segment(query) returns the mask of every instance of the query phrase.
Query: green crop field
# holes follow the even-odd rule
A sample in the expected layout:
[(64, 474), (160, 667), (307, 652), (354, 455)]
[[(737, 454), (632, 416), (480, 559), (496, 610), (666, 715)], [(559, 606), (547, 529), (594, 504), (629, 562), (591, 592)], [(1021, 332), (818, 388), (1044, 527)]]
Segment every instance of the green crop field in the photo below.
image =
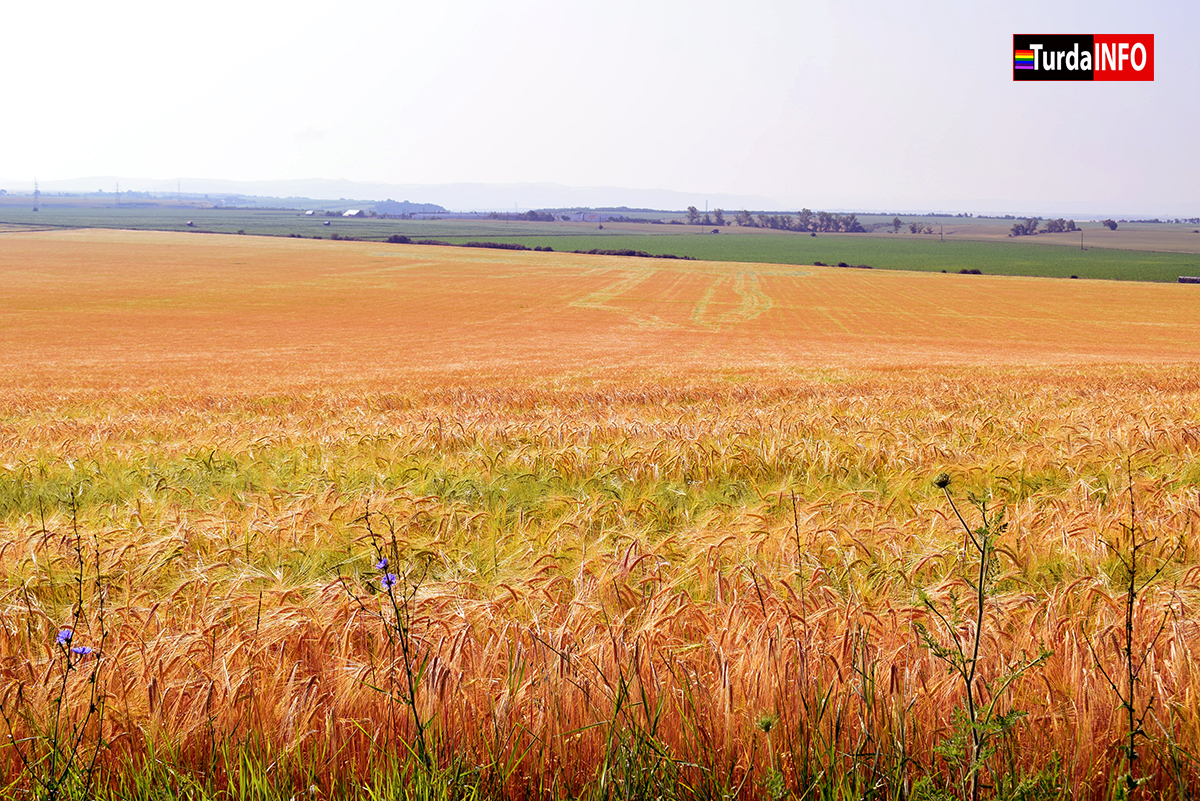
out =
[[(754, 235), (572, 236), (535, 235), (495, 238), (499, 242), (551, 247), (555, 250), (632, 249), (657, 254), (670, 254), (706, 260), (789, 264), (836, 263), (865, 264), (878, 269), (957, 272), (963, 269), (978, 269), (985, 274), (1053, 277), (1174, 282), (1180, 276), (1200, 273), (1200, 255), (1102, 249), (1076, 250), (1054, 245), (1034, 245), (1021, 242), (938, 241), (930, 239), (881, 238), (868, 235), (823, 235), (811, 237), (780, 233)], [(466, 242), (470, 237), (456, 237), (448, 241)]]

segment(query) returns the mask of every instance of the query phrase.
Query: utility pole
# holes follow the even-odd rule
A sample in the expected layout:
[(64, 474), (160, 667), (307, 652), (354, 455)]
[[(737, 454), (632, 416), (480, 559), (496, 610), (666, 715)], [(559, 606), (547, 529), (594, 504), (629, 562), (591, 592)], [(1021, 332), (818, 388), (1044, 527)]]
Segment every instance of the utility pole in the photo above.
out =
[(1081, 228), (1080, 235), (1081, 238), (1080, 243), (1080, 248), (1082, 252), (1085, 249), (1083, 239), (1084, 235), (1082, 230)]
[(118, 206), (120, 203), (120, 197), (119, 181), (116, 182), (116, 202)]
[(40, 191), (37, 180), (35, 177), (35, 181), (34, 204), (33, 211), (37, 213), (40, 203)]

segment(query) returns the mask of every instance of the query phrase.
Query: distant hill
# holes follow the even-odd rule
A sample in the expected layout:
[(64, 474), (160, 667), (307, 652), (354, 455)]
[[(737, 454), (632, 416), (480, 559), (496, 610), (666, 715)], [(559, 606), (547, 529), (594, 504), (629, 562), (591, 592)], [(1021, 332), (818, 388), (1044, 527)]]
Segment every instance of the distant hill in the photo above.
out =
[[(688, 206), (734, 209), (796, 210), (767, 197), (611, 187), (576, 187), (553, 183), (482, 184), (478, 183), (432, 184), (396, 184), (324, 179), (301, 179), (242, 181), (197, 178), (147, 179), (116, 176), (96, 176), (73, 179), (40, 180), (42, 194), (115, 192), (118, 182), (124, 194), (134, 191), (161, 196), (181, 196), (185, 200), (200, 198), (218, 205), (247, 205), (295, 208), (367, 208), (385, 198), (414, 197), (427, 199), (439, 207), (430, 213), (446, 211), (510, 211), (549, 208), (607, 208), (682, 209)], [(9, 192), (27, 193), (33, 191), (33, 180), (9, 180), (0, 175), (0, 186)], [(226, 197), (234, 201), (221, 203)]]
[(376, 202), (372, 206), (377, 213), (391, 215), (403, 215), (415, 213), (446, 213), (447, 209), (437, 204), (425, 203), (412, 203), (406, 200), (398, 202), (390, 199)]

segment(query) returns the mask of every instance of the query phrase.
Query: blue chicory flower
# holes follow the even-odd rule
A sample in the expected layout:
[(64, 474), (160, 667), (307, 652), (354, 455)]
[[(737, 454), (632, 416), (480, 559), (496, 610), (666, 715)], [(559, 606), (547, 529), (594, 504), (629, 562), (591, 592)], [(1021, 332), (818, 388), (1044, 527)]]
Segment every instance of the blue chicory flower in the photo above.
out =
[(387, 557), (381, 557), (379, 561), (375, 565), (375, 569), (382, 571), (386, 569), (388, 565), (388, 561)]
[(59, 631), (56, 637), (56, 644), (60, 646), (64, 646), (71, 641), (74, 632), (70, 629), (64, 628)]
[(395, 574), (387, 573), (381, 578), (381, 585), (384, 590), (389, 589), (396, 584), (398, 578)]
[(72, 653), (81, 656), (85, 656), (93, 653), (93, 649), (89, 647), (85, 646), (78, 646), (71, 649)]

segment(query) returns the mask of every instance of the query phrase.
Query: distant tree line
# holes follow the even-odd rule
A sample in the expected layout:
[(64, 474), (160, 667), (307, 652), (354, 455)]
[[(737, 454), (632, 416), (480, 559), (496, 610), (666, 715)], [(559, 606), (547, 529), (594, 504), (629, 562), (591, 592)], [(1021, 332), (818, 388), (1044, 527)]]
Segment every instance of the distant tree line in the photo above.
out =
[(696, 224), (703, 226), (724, 226), (728, 224), (724, 216), (724, 211), (719, 208), (713, 210), (712, 216), (706, 211), (701, 218), (699, 210), (694, 206), (688, 206), (686, 210), (687, 220), (687, 224), (691, 225)]
[[(560, 219), (560, 215), (550, 212), (542, 212), (530, 210), (524, 213), (492, 212), (487, 215), (487, 219), (494, 220), (517, 221), (546, 222), (555, 222)], [(561, 216), (561, 221), (569, 221), (570, 216), (565, 214)]]
[(1051, 233), (1074, 232), (1079, 230), (1074, 221), (1075, 220), (1065, 220), (1061, 218), (1051, 219), (1046, 221), (1045, 233)]
[(1041, 233), (1053, 233), (1074, 232), (1080, 230), (1074, 221), (1060, 218), (1046, 220), (1045, 229), (1040, 231), (1038, 229), (1041, 218), (1028, 218), (1023, 222), (1014, 223), (1010, 231), (1010, 236), (1014, 237), (1035, 235)]
[(1179, 224), (1200, 224), (1200, 217), (1194, 217), (1190, 218), (1178, 218), (1163, 220), (1157, 218), (1137, 220), (1132, 219), (1118, 221), (1120, 222), (1143, 224), (1168, 224), (1172, 223)]
[(1036, 235), (1038, 232), (1039, 220), (1036, 218), (1028, 218), (1024, 223), (1019, 222), (1014, 224), (1010, 231), (1010, 236), (1016, 237), (1021, 236)]
[[(824, 211), (813, 212), (805, 207), (795, 214), (780, 214), (774, 215), (763, 213), (755, 215), (744, 209), (735, 215), (736, 224), (743, 227), (760, 228), (816, 233), (865, 233), (866, 230), (854, 214), (841, 215)], [(721, 214), (721, 210), (717, 209), (717, 214)]]

